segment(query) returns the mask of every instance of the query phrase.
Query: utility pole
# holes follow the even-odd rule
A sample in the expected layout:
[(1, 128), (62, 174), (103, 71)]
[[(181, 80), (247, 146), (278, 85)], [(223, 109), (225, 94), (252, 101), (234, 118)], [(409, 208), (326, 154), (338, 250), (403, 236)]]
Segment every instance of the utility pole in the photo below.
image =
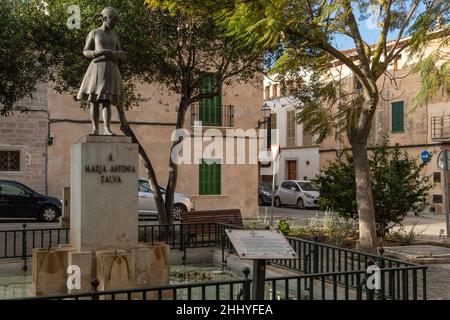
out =
[(446, 228), (447, 242), (449, 242), (450, 241), (449, 236), (450, 238), (450, 221), (449, 216), (450, 212), (449, 195), (449, 180), (448, 169), (449, 171), (448, 162), (448, 153), (447, 149), (443, 149), (443, 159), (444, 165), (443, 163), (444, 187), (444, 194), (446, 222)]

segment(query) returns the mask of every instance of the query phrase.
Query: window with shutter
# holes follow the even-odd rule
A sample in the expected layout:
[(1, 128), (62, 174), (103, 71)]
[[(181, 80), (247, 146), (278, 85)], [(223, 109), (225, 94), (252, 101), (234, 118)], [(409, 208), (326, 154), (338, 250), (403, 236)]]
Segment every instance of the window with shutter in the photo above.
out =
[[(221, 91), (220, 93), (212, 98), (205, 99), (201, 99), (199, 103), (200, 111), (199, 109), (200, 116), (200, 120), (203, 126), (222, 126), (222, 102)], [(201, 94), (208, 94), (212, 92), (214, 85), (214, 78), (210, 75), (204, 76), (203, 85), (201, 88)]]
[(393, 102), (392, 105), (392, 131), (393, 133), (398, 132), (403, 132), (404, 130), (404, 104), (403, 100), (398, 102)]
[(286, 146), (289, 147), (294, 147), (295, 145), (295, 111), (288, 111), (287, 113), (286, 140)]
[(208, 161), (206, 163), (204, 158), (199, 166), (199, 195), (221, 195), (221, 165), (217, 159)]

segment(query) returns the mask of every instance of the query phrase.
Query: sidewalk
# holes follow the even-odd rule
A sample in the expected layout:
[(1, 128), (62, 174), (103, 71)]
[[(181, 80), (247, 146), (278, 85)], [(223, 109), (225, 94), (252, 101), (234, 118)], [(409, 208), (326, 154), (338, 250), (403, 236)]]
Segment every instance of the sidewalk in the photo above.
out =
[(408, 215), (404, 222), (405, 230), (409, 232), (413, 226), (414, 230), (417, 235), (416, 241), (426, 241), (445, 242), (446, 228), (446, 221), (445, 214), (437, 214), (430, 213), (426, 214), (421, 214), (420, 216)]

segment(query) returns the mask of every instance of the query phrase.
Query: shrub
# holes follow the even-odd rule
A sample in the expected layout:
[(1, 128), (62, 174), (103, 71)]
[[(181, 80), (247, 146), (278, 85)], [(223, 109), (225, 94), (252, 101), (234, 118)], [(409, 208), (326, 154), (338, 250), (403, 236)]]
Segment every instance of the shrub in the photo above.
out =
[[(378, 235), (383, 236), (393, 227), (401, 224), (408, 212), (418, 213), (426, 206), (429, 193), (433, 186), (429, 176), (426, 176), (421, 172), (426, 163), (418, 165), (415, 159), (411, 159), (406, 152), (401, 152), (398, 145), (389, 150), (387, 138), (382, 145), (375, 148), (372, 153), (369, 162), (375, 210), (375, 217)], [(330, 163), (328, 167), (317, 176), (315, 181), (320, 187), (320, 205), (322, 209), (331, 209), (344, 218), (358, 220), (356, 197), (356, 188), (353, 158), (347, 153), (344, 158), (340, 158)]]
[(416, 238), (421, 234), (415, 231), (416, 224), (417, 223), (413, 224), (409, 231), (403, 226), (393, 230), (390, 230), (386, 235), (386, 240), (395, 242), (399, 244), (400, 245), (409, 245), (413, 244), (416, 239)]
[(290, 231), (290, 227), (288, 223), (287, 223), (285, 219), (280, 219), (278, 223), (278, 225), (277, 229), (284, 235), (288, 235)]

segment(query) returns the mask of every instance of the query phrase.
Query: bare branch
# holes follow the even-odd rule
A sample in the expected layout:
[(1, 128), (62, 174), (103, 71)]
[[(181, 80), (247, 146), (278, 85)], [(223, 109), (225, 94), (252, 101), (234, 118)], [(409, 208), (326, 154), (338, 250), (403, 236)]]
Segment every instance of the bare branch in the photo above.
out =
[(410, 9), (406, 18), (401, 27), (395, 43), (391, 49), (391, 51), (388, 56), (386, 60), (386, 64), (393, 60), (394, 56), (394, 52), (396, 49), (403, 36), (403, 34), (411, 19), (419, 4), (420, 0), (415, 0)]

